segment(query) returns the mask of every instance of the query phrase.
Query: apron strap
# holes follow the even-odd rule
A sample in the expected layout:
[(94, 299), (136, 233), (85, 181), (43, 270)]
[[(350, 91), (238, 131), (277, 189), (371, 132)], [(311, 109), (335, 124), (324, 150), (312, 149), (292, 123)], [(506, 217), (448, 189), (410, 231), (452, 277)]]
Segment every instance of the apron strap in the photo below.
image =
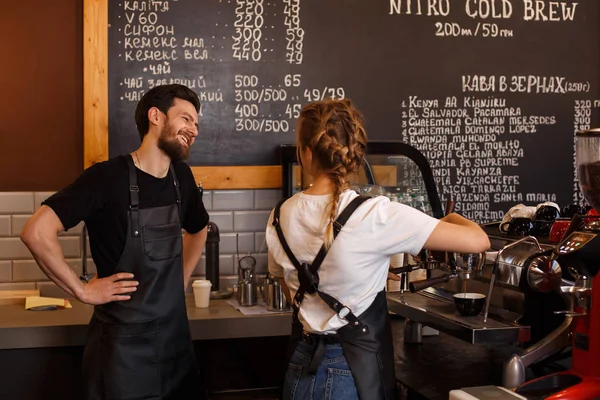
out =
[(130, 155), (127, 159), (129, 179), (130, 205), (131, 233), (134, 237), (139, 236), (139, 216), (138, 212), (139, 208), (139, 188), (137, 180), (137, 175), (135, 165), (134, 165), (132, 156)]
[[(285, 199), (277, 204), (274, 210), (273, 225), (274, 226), (282, 246), (288, 257), (298, 272), (300, 285), (292, 303), (293, 311), (293, 318), (297, 318), (300, 306), (304, 298), (304, 294), (307, 292), (311, 294), (317, 293), (321, 298), (340, 318), (345, 319), (353, 326), (362, 328), (365, 333), (369, 329), (365, 326), (363, 326), (349, 308), (333, 297), (319, 290), (318, 285), (319, 282), (317, 273), (327, 253), (324, 244), (311, 265), (301, 264), (294, 255), (289, 246), (282, 231), (279, 221), (280, 217), (280, 209)], [(350, 217), (357, 208), (369, 198), (362, 196), (358, 196), (350, 202), (333, 223), (334, 240)]]
[(307, 371), (309, 375), (315, 375), (322, 360), (325, 354), (326, 348), (325, 342), (323, 336), (319, 336), (319, 337), (315, 347), (313, 355)]
[[(131, 235), (135, 237), (139, 236), (139, 217), (138, 213), (139, 207), (139, 186), (138, 186), (136, 169), (131, 154), (127, 159), (129, 179), (130, 205), (130, 217), (132, 225)], [(181, 212), (181, 201), (180, 184), (176, 176), (172, 163), (169, 168), (169, 171), (173, 180), (174, 185), (176, 192), (176, 200), (180, 221), (182, 217)]]
[(180, 188), (180, 184), (177, 178), (173, 167), (171, 163), (169, 170), (175, 187), (177, 199), (176, 201), (178, 209), (179, 216), (180, 218), (180, 222), (182, 222), (181, 207), (181, 199)]
[(289, 259), (297, 270), (302, 269), (301, 265), (291, 250), (285, 238), (279, 223), (280, 215), (280, 209), (282, 205), (286, 199), (282, 199), (276, 206), (274, 210), (274, 214), (272, 224), (274, 226), (279, 239), (282, 246)]
[(316, 291), (321, 298), (331, 309), (337, 313), (339, 317), (347, 320), (352, 326), (360, 328), (364, 333), (368, 333), (368, 327), (362, 324), (351, 310), (346, 306), (333, 297), (319, 290)]

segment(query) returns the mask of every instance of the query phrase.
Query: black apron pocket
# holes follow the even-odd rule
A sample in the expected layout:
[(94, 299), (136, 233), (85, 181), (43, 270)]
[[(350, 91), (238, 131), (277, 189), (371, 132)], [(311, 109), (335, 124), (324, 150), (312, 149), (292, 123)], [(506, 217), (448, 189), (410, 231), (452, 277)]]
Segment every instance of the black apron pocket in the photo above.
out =
[(348, 370), (329, 368), (327, 372), (325, 399), (328, 400), (358, 400), (358, 395), (352, 373)]
[(181, 242), (182, 236), (181, 227), (179, 223), (169, 224), (143, 227), (143, 242), (145, 255), (152, 261), (159, 261), (174, 258), (180, 255), (182, 246)]
[(107, 398), (118, 400), (138, 400), (159, 398), (161, 394), (161, 376), (160, 371), (158, 337), (159, 333), (158, 326), (155, 322), (133, 324), (102, 323), (101, 357), (104, 361), (105, 368), (102, 373), (104, 382), (104, 391)]

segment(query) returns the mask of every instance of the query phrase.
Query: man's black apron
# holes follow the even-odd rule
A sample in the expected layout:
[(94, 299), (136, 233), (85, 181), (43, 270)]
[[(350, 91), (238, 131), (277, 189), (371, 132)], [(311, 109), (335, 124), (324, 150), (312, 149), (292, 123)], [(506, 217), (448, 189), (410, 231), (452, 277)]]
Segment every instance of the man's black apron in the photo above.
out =
[(95, 307), (94, 314), (90, 322), (87, 345), (83, 357), (83, 371), (86, 382), (86, 392), (88, 400), (179, 399), (200, 399), (199, 376), (196, 364), (186, 311), (182, 262), (182, 243), (180, 217), (181, 202), (179, 184), (171, 165), (170, 170), (178, 202), (168, 206), (140, 209), (136, 171), (132, 158), (128, 157), (130, 192), (130, 208), (128, 212), (128, 227), (126, 243), (121, 258), (113, 271), (98, 271), (99, 279), (122, 271), (132, 273), (139, 284), (137, 291), (133, 292), (130, 300), (113, 302)]
[[(297, 270), (300, 286), (293, 300), (293, 320), (289, 357), (304, 336), (311, 336), (316, 349), (308, 373), (314, 373), (325, 352), (325, 342), (322, 335), (315, 341), (314, 336), (303, 333), (303, 327), (298, 318), (298, 312), (305, 293), (319, 295), (324, 302), (341, 317), (348, 321), (347, 325), (339, 329), (334, 338), (339, 341), (355, 382), (359, 397), (363, 400), (391, 400), (397, 398), (397, 389), (394, 366), (393, 341), (385, 291), (377, 293), (374, 302), (357, 318), (348, 307), (318, 289), (318, 270), (327, 253), (323, 245), (312, 264), (301, 264), (293, 254), (284, 237), (279, 221), (281, 202), (275, 207), (273, 223), (282, 246), (288, 257)], [(334, 240), (350, 216), (367, 198), (359, 195), (342, 212), (334, 223)]]

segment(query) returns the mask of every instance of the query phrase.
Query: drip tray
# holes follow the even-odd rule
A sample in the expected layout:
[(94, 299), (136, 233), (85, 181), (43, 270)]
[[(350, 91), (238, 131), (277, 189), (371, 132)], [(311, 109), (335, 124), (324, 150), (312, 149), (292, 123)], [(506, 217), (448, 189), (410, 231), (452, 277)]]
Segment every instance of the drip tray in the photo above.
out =
[(452, 301), (427, 289), (416, 293), (387, 292), (387, 298), (388, 308), (390, 312), (423, 324), (473, 344), (498, 343), (509, 343), (526, 342), (530, 340), (530, 328), (513, 322), (509, 319), (493, 314), (491, 308), (486, 323), (483, 319), (483, 313), (477, 316), (469, 317), (464, 317), (459, 314)]

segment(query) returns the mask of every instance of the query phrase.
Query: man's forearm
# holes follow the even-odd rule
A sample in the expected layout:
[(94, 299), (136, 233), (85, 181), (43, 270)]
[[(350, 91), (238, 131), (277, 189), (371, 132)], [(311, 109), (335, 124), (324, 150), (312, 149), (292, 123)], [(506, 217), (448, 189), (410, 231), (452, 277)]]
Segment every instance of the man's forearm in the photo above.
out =
[(184, 289), (187, 288), (188, 283), (191, 276), (197, 265), (205, 246), (207, 235), (207, 228), (204, 229), (194, 234), (185, 233), (183, 240), (183, 271)]
[(64, 258), (63, 252), (57, 237), (42, 237), (38, 238), (23, 238), (23, 241), (29, 249), (41, 270), (58, 286), (74, 297), (79, 299), (84, 289), (85, 285), (77, 276), (75, 272), (68, 265)]

